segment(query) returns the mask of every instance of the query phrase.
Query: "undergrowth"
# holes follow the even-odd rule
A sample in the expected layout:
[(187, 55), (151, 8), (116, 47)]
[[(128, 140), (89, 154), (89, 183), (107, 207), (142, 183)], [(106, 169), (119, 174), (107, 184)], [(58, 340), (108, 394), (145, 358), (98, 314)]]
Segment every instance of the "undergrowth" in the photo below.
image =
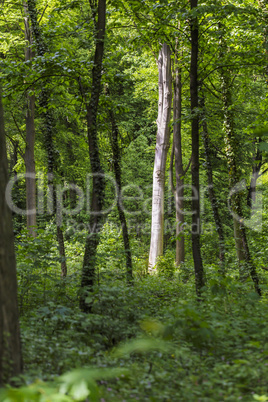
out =
[(219, 277), (215, 265), (207, 269), (207, 285), (203, 292), (203, 301), (196, 301), (193, 275), (186, 279), (192, 267), (188, 264), (182, 267), (185, 272), (170, 270), (166, 261), (161, 261), (160, 275), (137, 276), (133, 286), (126, 285), (123, 275), (119, 275), (118, 269), (100, 269), (97, 286), (91, 296), (92, 314), (83, 314), (78, 306), (79, 274), (71, 268), (65, 281), (55, 275), (53, 268), (57, 262), (51, 252), (46, 254), (46, 258), (36, 260), (35, 248), (42, 247), (42, 252), (49, 248), (50, 242), (49, 238), (41, 244), (37, 242), (26, 247), (18, 260), (19, 295), (21, 315), (21, 331), (24, 359), (24, 376), (13, 380), (19, 388), (7, 388), (0, 393), (0, 401), (6, 402), (17, 401), (99, 401), (103, 402), (144, 401), (268, 401), (268, 330), (267, 289), (265, 276), (262, 276), (262, 299), (257, 296), (250, 281), (241, 284), (236, 278), (237, 274), (233, 266), (227, 270), (225, 278)]

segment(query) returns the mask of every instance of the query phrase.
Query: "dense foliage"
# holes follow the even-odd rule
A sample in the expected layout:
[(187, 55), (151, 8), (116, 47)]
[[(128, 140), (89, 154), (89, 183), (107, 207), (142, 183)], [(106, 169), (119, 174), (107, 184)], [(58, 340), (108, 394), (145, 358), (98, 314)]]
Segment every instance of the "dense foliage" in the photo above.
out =
[[(17, 267), (18, 295), (24, 371), (0, 389), (0, 402), (52, 401), (268, 401), (268, 281), (268, 250), (267, 246), (268, 224), (268, 144), (267, 0), (224, 0), (196, 2), (159, 0), (112, 0), (108, 1), (30, 0), (23, 2), (7, 0), (1, 3), (0, 34), (0, 90), (2, 87), (9, 172), (8, 203), (12, 210)], [(151, 227), (152, 184), (157, 129), (158, 75), (157, 56), (164, 42), (171, 50), (173, 86), (179, 76), (181, 93), (180, 116), (176, 121), (174, 110), (168, 123), (172, 139), (176, 124), (180, 123), (182, 171), (179, 178), (184, 184), (184, 224), (179, 236), (176, 230), (176, 212), (174, 148), (169, 147), (165, 179), (164, 252), (158, 259), (152, 275), (147, 274)], [(200, 197), (200, 243), (205, 285), (196, 291), (196, 265), (192, 253), (192, 195), (191, 166), (193, 143), (192, 122), (197, 121), (198, 133)], [(193, 30), (198, 27), (198, 58), (197, 107), (192, 107), (192, 76)], [(22, 210), (29, 209), (30, 191), (28, 173), (34, 175), (34, 203), (37, 207), (34, 228)], [(176, 242), (184, 238), (185, 260), (178, 265), (176, 258)], [(104, 42), (100, 35), (101, 5), (107, 5)], [(100, 219), (93, 219), (98, 208), (104, 211)], [(220, 224), (223, 240), (218, 239)]]
[[(88, 315), (80, 312), (77, 303), (77, 293), (78, 275), (74, 269), (64, 284), (55, 274), (51, 261), (54, 257), (48, 255), (44, 261), (42, 270), (46, 269), (46, 275), (32, 267), (31, 274), (37, 278), (28, 278), (28, 286), (19, 287), (26, 295), (20, 294), (21, 307), (21, 324), (24, 355), (25, 375), (16, 382), (24, 381), (31, 384), (27, 388), (7, 389), (2, 395), (2, 401), (44, 401), (85, 400), (120, 401), (144, 400), (157, 401), (169, 400), (232, 401), (267, 400), (267, 346), (268, 342), (267, 321), (267, 298), (263, 297), (261, 302), (248, 283), (241, 286), (235, 278), (235, 270), (231, 270), (224, 280), (218, 277), (212, 265), (208, 271), (208, 285), (204, 295), (206, 301), (200, 304), (194, 297), (194, 280), (176, 276), (171, 280), (169, 270), (167, 279), (162, 273), (159, 277), (143, 277), (136, 281), (134, 287), (125, 285), (120, 271), (112, 263), (109, 270), (103, 270), (100, 275), (100, 286), (92, 296), (93, 306), (92, 313)], [(28, 251), (29, 263), (37, 252), (35, 247)], [(70, 251), (75, 260), (77, 249)]]

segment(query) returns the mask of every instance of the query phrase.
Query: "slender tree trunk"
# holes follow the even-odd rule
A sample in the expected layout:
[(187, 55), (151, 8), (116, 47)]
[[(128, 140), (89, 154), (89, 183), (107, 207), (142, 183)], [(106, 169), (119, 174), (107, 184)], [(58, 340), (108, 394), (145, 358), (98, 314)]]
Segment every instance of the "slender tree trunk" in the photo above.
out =
[(149, 270), (155, 267), (157, 261), (157, 257), (163, 255), (164, 216), (164, 199), (165, 173), (167, 156), (169, 145), (170, 131), (169, 127), (171, 111), (172, 91), (171, 64), (171, 55), (169, 47), (167, 44), (163, 44), (162, 49), (160, 50), (158, 62), (159, 76), (159, 94), (158, 117), (157, 121), (158, 127), (156, 142), (155, 159), (154, 165), (153, 182), (152, 211), (151, 238), (149, 261)]
[(224, 234), (222, 222), (219, 212), (217, 200), (214, 187), (213, 175), (211, 157), (211, 148), (206, 118), (205, 99), (203, 95), (200, 100), (200, 106), (203, 111), (202, 121), (203, 135), (203, 140), (205, 152), (206, 164), (206, 169), (208, 184), (209, 196), (213, 213), (214, 220), (219, 240), (219, 257), (221, 264), (221, 272), (224, 273), (225, 249)]
[[(53, 194), (52, 196), (57, 215), (59, 210), (58, 205), (58, 200), (56, 199), (54, 174), (57, 169), (53, 139), (55, 126), (55, 119), (53, 113), (49, 107), (49, 100), (50, 96), (48, 88), (44, 87), (41, 92), (40, 97), (40, 104), (44, 109), (43, 116), (43, 122), (44, 140), (47, 153), (48, 163), (48, 185), (52, 187)], [(41, 32), (37, 17), (36, 0), (27, 0), (28, 9), (30, 17), (32, 31), (34, 37), (38, 56), (44, 56), (47, 50), (47, 47)], [(67, 268), (64, 244), (64, 238), (61, 226), (61, 220), (59, 216), (56, 216), (57, 232), (57, 237), (61, 262), (61, 274), (64, 278), (67, 274)]]
[(251, 178), (250, 185), (248, 191), (247, 200), (247, 204), (251, 211), (253, 210), (255, 201), (256, 201), (256, 196), (257, 180), (259, 176), (259, 172), (253, 167), (252, 171), (253, 170)]
[[(239, 182), (240, 177), (237, 165), (237, 157), (239, 150), (239, 145), (236, 137), (234, 113), (232, 98), (231, 85), (232, 85), (231, 81), (230, 70), (222, 68), (221, 72), (222, 90), (224, 109), (224, 122), (225, 140), (226, 144), (229, 175), (230, 188), (234, 189)], [(239, 192), (235, 192), (232, 196), (231, 201), (232, 210), (234, 214), (234, 233), (237, 256), (240, 268), (240, 274), (243, 279), (249, 270), (256, 292), (261, 296), (261, 291), (259, 285), (259, 281), (255, 266), (252, 261), (249, 251), (245, 227), (243, 223), (242, 204), (241, 194)], [(226, 47), (224, 37), (222, 37), (221, 44), (221, 51), (223, 55), (226, 51)]]
[(93, 290), (95, 279), (95, 271), (97, 247), (99, 243), (99, 233), (101, 229), (103, 220), (102, 209), (104, 200), (105, 182), (103, 171), (100, 160), (97, 135), (97, 117), (99, 98), (101, 91), (101, 76), (106, 23), (106, 0), (99, 0), (97, 13), (98, 17), (96, 24), (96, 43), (94, 61), (94, 65), (92, 71), (92, 88), (90, 102), (86, 105), (87, 113), (88, 139), (91, 168), (91, 172), (93, 175), (93, 183), (90, 213), (90, 232), (87, 238), (86, 242), (82, 273), (81, 285), (80, 308), (83, 312), (91, 312), (91, 306), (86, 303), (87, 293)]
[[(262, 165), (263, 158), (263, 154), (258, 145), (261, 141), (261, 138), (255, 138), (254, 141), (255, 146), (257, 146), (255, 154), (253, 158), (253, 163), (251, 180), (249, 188), (248, 187), (247, 204), (251, 213), (254, 213), (254, 206), (256, 199), (256, 193), (257, 181), (261, 174), (260, 173)], [(259, 5), (262, 12), (263, 22), (264, 27), (263, 32), (263, 43), (266, 55), (268, 55), (268, 23), (268, 0), (258, 0)], [(264, 73), (266, 76), (266, 83), (268, 83), (268, 62), (264, 67)]]
[[(62, 206), (58, 207), (58, 205), (56, 208), (56, 216), (57, 236), (58, 246), (60, 258), (61, 270), (61, 277), (64, 278), (67, 276), (67, 267), (65, 250), (64, 237), (62, 226), (61, 216), (58, 216), (58, 212), (57, 211), (60, 211)], [(55, 181), (53, 179), (52, 184), (53, 189), (54, 193), (53, 195), (54, 201), (54, 206), (59, 204), (59, 199), (58, 201), (54, 186)], [(54, 171), (52, 171), (52, 177), (54, 177)]]
[[(29, 233), (32, 237), (36, 237), (36, 184), (35, 177), (36, 173), (35, 168), (34, 149), (35, 141), (35, 126), (34, 117), (35, 103), (35, 99), (34, 95), (27, 94), (26, 127), (26, 146), (24, 158), (25, 162), (26, 172), (26, 198), (27, 220), (27, 228)], [(24, 3), (25, 15), (24, 21), (25, 29), (25, 37), (27, 44), (25, 51), (25, 60), (29, 62), (32, 58), (31, 43), (31, 36), (29, 24), (28, 12), (26, 3)], [(31, 175), (33, 177), (27, 177)]]
[[(71, 121), (70, 122), (66, 116), (63, 120), (63, 124), (66, 126), (67, 130), (71, 130), (74, 136), (79, 136), (79, 129), (78, 124), (76, 120)], [(74, 166), (74, 165), (76, 161), (76, 157), (74, 151), (74, 141), (70, 140), (69, 140), (67, 144), (67, 156), (70, 163), (70, 166)], [(70, 187), (68, 194), (68, 198), (70, 209), (74, 209), (76, 207), (77, 203), (77, 194), (75, 190), (71, 188)], [(69, 174), (67, 179), (73, 184), (76, 185), (77, 183), (77, 179), (75, 170), (71, 170)]]
[[(26, 143), (25, 156), (26, 178), (26, 198), (27, 220), (27, 228), (30, 236), (35, 237), (36, 235), (36, 228), (37, 224), (36, 219), (36, 179), (35, 181), (36, 174), (35, 170), (34, 149), (35, 136), (34, 117), (34, 96), (28, 96), (28, 102), (26, 120)], [(27, 176), (31, 175), (31, 177)]]
[[(191, 106), (192, 120), (191, 124), (192, 142), (192, 164), (191, 168), (192, 178), (192, 185), (193, 189), (192, 194), (192, 247), (195, 273), (196, 293), (199, 298), (201, 295), (201, 290), (205, 283), (203, 266), (202, 262), (200, 246), (200, 230), (201, 226), (200, 221), (200, 198), (199, 175), (199, 120), (198, 109), (199, 105), (198, 92), (198, 57), (199, 47), (198, 40), (199, 34), (198, 21), (197, 17), (192, 16), (190, 21), (191, 39), (191, 54), (190, 77), (190, 90)], [(191, 0), (190, 2), (192, 11), (198, 6), (198, 0)]]
[(132, 264), (132, 260), (128, 230), (127, 223), (123, 207), (121, 201), (120, 196), (122, 187), (121, 178), (120, 156), (120, 152), (118, 144), (118, 135), (119, 133), (114, 114), (112, 109), (110, 109), (109, 114), (112, 127), (111, 144), (113, 156), (113, 164), (115, 176), (117, 187), (117, 207), (122, 230), (123, 239), (126, 259), (126, 269), (127, 279), (128, 283), (131, 283), (133, 279)]
[(250, 209), (251, 212), (253, 212), (254, 206), (256, 199), (256, 195), (257, 181), (260, 175), (262, 164), (263, 157), (262, 152), (259, 148), (259, 143), (260, 145), (261, 140), (259, 137), (258, 142), (256, 138), (255, 139), (254, 143), (256, 147), (257, 145), (255, 156), (254, 154), (253, 159), (252, 174), (250, 184), (248, 191), (247, 198), (247, 204)]
[(17, 292), (16, 265), (14, 245), (14, 241), (11, 212), (5, 200), (5, 192), (8, 181), (8, 167), (4, 126), (4, 120), (2, 102), (2, 93), (0, 88), (0, 209), (1, 213), (0, 226), (0, 386), (9, 382), (12, 377), (21, 374), (22, 370), (22, 358), (20, 337)]
[(12, 177), (13, 174), (15, 178), (16, 179), (17, 176), (17, 171), (14, 169), (18, 161), (18, 155), (19, 141), (17, 140), (13, 140), (12, 143), (13, 151), (9, 159), (9, 177)]
[[(18, 172), (15, 170), (15, 166), (16, 166), (18, 161), (19, 145), (19, 141), (17, 140), (12, 140), (13, 151), (10, 159), (9, 160), (10, 164), (9, 169), (9, 178), (13, 177), (14, 181), (14, 185), (12, 193), (12, 196), (15, 201), (17, 206), (22, 209), (26, 208), (25, 207), (24, 204), (21, 199), (21, 194), (19, 185), (20, 183), (17, 179)], [(24, 227), (25, 226), (23, 217), (20, 213), (19, 215), (16, 215), (16, 223), (14, 226), (14, 233), (20, 232)], [(16, 212), (12, 212), (12, 217), (14, 217)]]
[[(182, 157), (181, 125), (182, 90), (181, 77), (181, 69), (178, 65), (177, 53), (177, 49), (176, 49), (175, 60), (175, 77), (173, 87), (174, 85), (173, 113), (174, 126), (173, 127), (173, 142), (175, 158), (176, 185), (175, 194), (176, 220), (176, 265), (178, 266), (185, 261), (184, 222), (184, 177), (186, 172), (184, 171)], [(176, 42), (176, 47), (179, 45)]]
[[(256, 191), (257, 181), (259, 177), (262, 164), (263, 155), (261, 151), (258, 146), (257, 149), (256, 154), (253, 159), (253, 168), (250, 186), (248, 191), (247, 204), (251, 210), (253, 209), (256, 198)], [(259, 6), (261, 10), (262, 14), (263, 21), (263, 45), (266, 56), (266, 60), (268, 60), (268, 0), (258, 0)], [(266, 84), (268, 84), (268, 61), (264, 67), (264, 73), (266, 77)], [(255, 139), (255, 144), (257, 143), (257, 139)], [(259, 137), (258, 144), (261, 140)]]

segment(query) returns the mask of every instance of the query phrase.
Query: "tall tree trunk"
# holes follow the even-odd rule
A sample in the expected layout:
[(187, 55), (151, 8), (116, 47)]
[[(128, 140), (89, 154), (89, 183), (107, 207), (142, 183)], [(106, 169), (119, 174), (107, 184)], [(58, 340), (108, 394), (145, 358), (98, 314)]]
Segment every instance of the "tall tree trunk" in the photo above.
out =
[[(18, 179), (18, 173), (15, 169), (16, 164), (17, 166), (18, 159), (18, 155), (20, 152), (19, 141), (17, 140), (12, 140), (13, 151), (10, 158), (9, 159), (9, 178), (11, 178), (12, 177), (14, 181), (14, 185), (12, 193), (12, 197), (16, 203), (17, 207), (21, 209), (25, 209), (24, 203), (21, 196), (20, 186), (20, 182)], [(25, 225), (24, 220), (24, 216), (20, 214), (15, 214), (15, 212), (13, 212), (11, 217), (15, 218), (13, 222), (14, 224), (14, 232), (15, 234), (19, 233), (24, 229)], [(22, 157), (22, 152), (21, 155)]]
[[(239, 150), (239, 145), (236, 137), (234, 113), (231, 88), (232, 84), (231, 77), (229, 69), (222, 68), (221, 71), (222, 91), (224, 112), (224, 123), (225, 139), (227, 150), (227, 157), (229, 173), (229, 180), (231, 192), (239, 182), (240, 177), (237, 165), (237, 158)], [(245, 227), (243, 223), (242, 204), (241, 193), (235, 191), (231, 198), (231, 204), (233, 213), (234, 233), (237, 257), (239, 264), (241, 277), (243, 278), (247, 273), (249, 271), (253, 281), (256, 292), (261, 295), (258, 276), (250, 255), (247, 239)], [(222, 55), (227, 51), (224, 36), (221, 39), (221, 51)]]
[(185, 261), (184, 224), (184, 177), (186, 172), (184, 171), (182, 157), (181, 125), (182, 90), (181, 77), (181, 68), (178, 64), (177, 51), (178, 43), (176, 43), (175, 66), (175, 77), (173, 85), (174, 87), (173, 112), (173, 118), (174, 122), (173, 129), (173, 142), (175, 158), (176, 185), (175, 192), (176, 223), (176, 265), (178, 266)]
[[(192, 164), (191, 168), (192, 178), (192, 196), (192, 246), (195, 274), (196, 293), (199, 298), (201, 295), (201, 290), (205, 283), (203, 266), (202, 262), (200, 246), (200, 230), (201, 226), (200, 221), (200, 197), (199, 174), (199, 121), (198, 108), (199, 104), (198, 93), (198, 60), (199, 46), (198, 39), (199, 35), (198, 18), (192, 16), (190, 21), (191, 39), (191, 54), (190, 77), (190, 90), (191, 106), (192, 120), (191, 124), (192, 144)], [(191, 0), (190, 2), (192, 12), (198, 6), (198, 0)]]
[(202, 125), (203, 131), (202, 133), (205, 152), (206, 164), (206, 171), (207, 175), (209, 196), (213, 213), (214, 220), (219, 240), (219, 257), (221, 265), (221, 272), (224, 273), (225, 249), (224, 234), (222, 222), (219, 212), (217, 200), (214, 187), (213, 175), (211, 157), (211, 148), (206, 118), (205, 99), (203, 95), (200, 100), (200, 106), (202, 109)]
[(120, 152), (118, 144), (118, 135), (119, 133), (118, 128), (113, 111), (114, 110), (110, 109), (109, 114), (112, 127), (111, 142), (112, 151), (113, 155), (113, 165), (117, 187), (117, 207), (122, 230), (123, 239), (126, 259), (126, 269), (127, 279), (128, 283), (131, 283), (133, 279), (132, 264), (132, 258), (131, 254), (127, 223), (123, 207), (121, 201), (120, 196), (122, 187), (121, 178), (120, 156)]
[[(52, 197), (54, 205), (56, 208), (56, 214), (57, 236), (59, 251), (61, 262), (61, 274), (63, 278), (67, 275), (67, 268), (65, 252), (63, 232), (61, 226), (61, 220), (58, 214), (59, 209), (58, 206), (58, 201), (56, 198), (54, 173), (56, 172), (56, 163), (53, 136), (55, 128), (55, 119), (53, 113), (49, 107), (49, 100), (50, 96), (48, 88), (44, 87), (41, 92), (40, 97), (40, 105), (44, 108), (45, 112), (43, 112), (43, 122), (44, 140), (47, 153), (48, 163), (48, 185), (52, 187), (53, 194)], [(47, 51), (47, 47), (42, 35), (38, 21), (37, 16), (36, 0), (27, 0), (28, 9), (30, 17), (32, 31), (34, 37), (38, 56), (43, 56)]]
[[(67, 130), (71, 130), (71, 131), (75, 137), (80, 135), (79, 132), (79, 128), (78, 124), (76, 120), (71, 121), (70, 122), (66, 116), (64, 119), (63, 117), (63, 124), (66, 126)], [(76, 161), (76, 157), (74, 151), (75, 147), (74, 146), (74, 141), (70, 140), (69, 140), (67, 144), (67, 156), (70, 163), (70, 166), (74, 166)], [(70, 188), (68, 194), (68, 198), (70, 209), (74, 209), (76, 207), (77, 203), (77, 195), (76, 191), (72, 188)], [(67, 179), (73, 184), (76, 185), (77, 179), (75, 170), (72, 169), (69, 174)]]
[(101, 76), (106, 23), (106, 0), (99, 0), (97, 13), (98, 17), (96, 24), (96, 43), (94, 61), (94, 65), (92, 71), (92, 88), (90, 102), (86, 104), (87, 114), (88, 139), (91, 170), (93, 177), (93, 183), (90, 213), (90, 231), (86, 241), (85, 251), (83, 263), (81, 284), (80, 309), (84, 312), (91, 312), (91, 306), (86, 303), (87, 293), (93, 290), (95, 279), (96, 254), (99, 241), (99, 233), (103, 223), (102, 209), (104, 200), (105, 182), (103, 171), (100, 160), (97, 135), (97, 116), (100, 92), (101, 92)]
[(262, 152), (259, 147), (261, 141), (260, 137), (257, 141), (256, 137), (254, 140), (254, 144), (256, 147), (255, 153), (252, 159), (253, 164), (252, 169), (252, 173), (251, 178), (250, 185), (248, 189), (247, 200), (247, 204), (251, 211), (252, 212), (253, 212), (254, 206), (256, 199), (256, 195), (257, 181), (260, 176), (260, 172), (261, 170), (263, 157)]
[(158, 128), (157, 133), (153, 178), (152, 212), (151, 239), (149, 259), (149, 270), (155, 267), (157, 261), (157, 257), (163, 255), (164, 216), (164, 198), (165, 176), (166, 162), (169, 145), (170, 131), (169, 127), (171, 112), (172, 90), (171, 61), (171, 54), (169, 46), (164, 43), (159, 53), (158, 63), (159, 77), (159, 93), (158, 116), (157, 122)]
[(17, 292), (16, 265), (14, 245), (14, 241), (11, 212), (6, 202), (5, 196), (5, 192), (8, 181), (8, 167), (4, 126), (4, 120), (2, 102), (2, 92), (0, 87), (0, 209), (1, 213), (0, 226), (0, 386), (10, 381), (11, 377), (21, 374), (22, 370), (22, 358), (20, 337)]
[[(35, 126), (34, 117), (35, 103), (35, 99), (34, 95), (27, 94), (26, 127), (26, 146), (24, 158), (26, 170), (26, 199), (27, 221), (27, 228), (30, 235), (34, 237), (36, 236), (36, 184), (35, 177), (36, 173), (35, 168), (34, 149), (35, 141)], [(31, 36), (29, 24), (29, 20), (27, 6), (25, 2), (24, 4), (25, 16), (24, 20), (25, 30), (25, 37), (27, 44), (25, 51), (25, 60), (29, 62), (32, 58), (31, 41)]]
[[(253, 158), (253, 164), (251, 180), (247, 198), (247, 204), (250, 208), (253, 213), (254, 204), (256, 199), (256, 194), (257, 180), (261, 175), (260, 173), (262, 165), (263, 155), (261, 151), (258, 146), (261, 141), (261, 137), (257, 140), (255, 137), (255, 145), (257, 145), (256, 153)], [(258, 0), (259, 6), (261, 10), (262, 14), (263, 24), (263, 45), (266, 57), (266, 60), (268, 60), (268, 4), (268, 0)], [(268, 84), (268, 61), (264, 66), (264, 73), (266, 77), (266, 84)]]

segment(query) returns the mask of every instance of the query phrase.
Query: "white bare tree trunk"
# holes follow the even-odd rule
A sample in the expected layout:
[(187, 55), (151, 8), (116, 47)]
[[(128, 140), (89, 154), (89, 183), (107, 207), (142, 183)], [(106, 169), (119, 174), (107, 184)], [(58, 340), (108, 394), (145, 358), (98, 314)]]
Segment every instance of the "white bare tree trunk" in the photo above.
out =
[(149, 261), (149, 269), (155, 268), (157, 257), (163, 254), (164, 217), (164, 196), (165, 174), (167, 155), (169, 146), (170, 130), (169, 126), (171, 113), (172, 87), (171, 65), (170, 50), (167, 44), (164, 43), (159, 53), (158, 65), (159, 73), (159, 94), (158, 115), (157, 124), (158, 128), (157, 132), (155, 156), (153, 179), (152, 212), (151, 239)]

